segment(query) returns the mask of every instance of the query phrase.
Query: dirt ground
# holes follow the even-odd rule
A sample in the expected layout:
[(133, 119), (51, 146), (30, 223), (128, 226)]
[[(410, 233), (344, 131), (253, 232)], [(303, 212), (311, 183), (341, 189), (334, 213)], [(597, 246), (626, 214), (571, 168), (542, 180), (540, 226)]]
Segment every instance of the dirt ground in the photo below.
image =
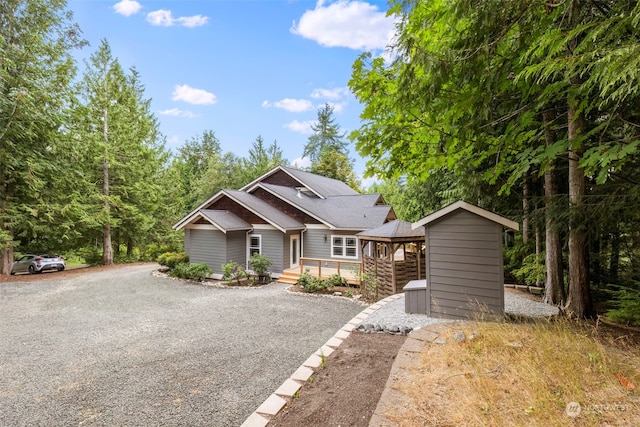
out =
[(327, 359), (324, 367), (317, 368), (311, 380), (304, 384), (299, 393), (269, 424), (269, 426), (309, 426), (313, 425), (332, 426), (367, 426), (386, 384), (393, 363), (406, 337), (388, 334), (368, 334), (353, 332)]

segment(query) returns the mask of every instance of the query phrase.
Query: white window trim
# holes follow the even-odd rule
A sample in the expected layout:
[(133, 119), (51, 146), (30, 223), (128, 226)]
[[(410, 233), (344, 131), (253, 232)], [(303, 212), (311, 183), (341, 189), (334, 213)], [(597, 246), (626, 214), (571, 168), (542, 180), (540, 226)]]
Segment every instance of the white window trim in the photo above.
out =
[(247, 242), (247, 258), (251, 258), (251, 252), (252, 248), (256, 248), (251, 245), (251, 240), (254, 238), (258, 238), (259, 242), (258, 251), (259, 254), (262, 254), (262, 235), (258, 234), (249, 234), (249, 238)]
[[(351, 235), (331, 235), (331, 258), (352, 259), (358, 259), (358, 255), (359, 251), (358, 246), (358, 237)], [(346, 250), (347, 248), (346, 241), (351, 238), (355, 240), (355, 246), (353, 246), (355, 249), (355, 256), (346, 255)], [(334, 239), (339, 237), (342, 241), (342, 245), (338, 246), (342, 248), (343, 255), (334, 255), (334, 248), (339, 245), (335, 245)]]

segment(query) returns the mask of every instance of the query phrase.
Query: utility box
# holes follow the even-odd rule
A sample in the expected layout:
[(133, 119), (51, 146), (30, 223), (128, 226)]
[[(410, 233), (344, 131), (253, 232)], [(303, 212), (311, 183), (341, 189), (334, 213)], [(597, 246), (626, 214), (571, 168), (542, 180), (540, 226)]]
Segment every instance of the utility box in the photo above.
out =
[(427, 288), (427, 280), (410, 280), (403, 288), (405, 296), (405, 312), (412, 314), (427, 314), (427, 299), (428, 295)]

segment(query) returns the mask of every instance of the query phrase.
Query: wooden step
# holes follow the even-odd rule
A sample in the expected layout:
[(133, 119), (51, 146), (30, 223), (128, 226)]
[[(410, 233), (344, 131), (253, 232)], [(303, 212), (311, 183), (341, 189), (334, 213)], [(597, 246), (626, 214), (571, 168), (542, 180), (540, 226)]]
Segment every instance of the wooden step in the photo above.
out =
[(300, 275), (298, 273), (294, 273), (289, 271), (284, 271), (280, 277), (278, 279), (279, 282), (293, 284), (297, 283), (298, 279)]

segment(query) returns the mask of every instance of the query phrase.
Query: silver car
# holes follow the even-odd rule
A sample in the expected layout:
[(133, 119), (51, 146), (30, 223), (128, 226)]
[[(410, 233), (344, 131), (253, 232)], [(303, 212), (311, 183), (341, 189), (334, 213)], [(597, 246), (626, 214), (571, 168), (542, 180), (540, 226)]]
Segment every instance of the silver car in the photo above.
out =
[(62, 256), (58, 255), (48, 255), (50, 254), (40, 255), (28, 254), (13, 262), (12, 268), (10, 274), (13, 275), (17, 273), (41, 273), (42, 271), (51, 270), (64, 271), (66, 264)]

